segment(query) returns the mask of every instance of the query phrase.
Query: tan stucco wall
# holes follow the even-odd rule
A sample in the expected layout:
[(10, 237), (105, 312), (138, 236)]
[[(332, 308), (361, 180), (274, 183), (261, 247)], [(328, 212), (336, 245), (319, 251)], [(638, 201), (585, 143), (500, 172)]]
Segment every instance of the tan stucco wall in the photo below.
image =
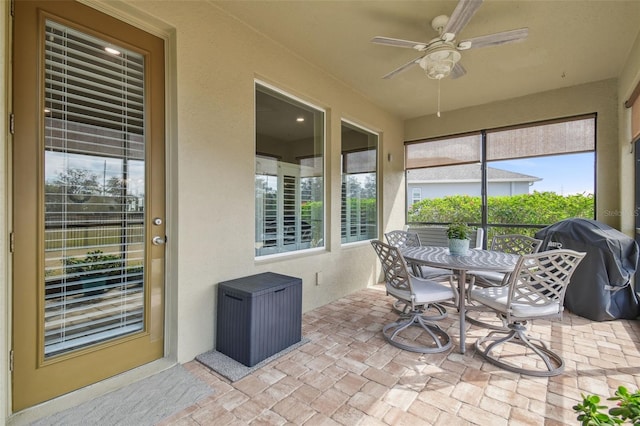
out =
[[(133, 3), (136, 7), (175, 28), (177, 74), (169, 77), (176, 80), (176, 138), (170, 142), (175, 147), (176, 175), (170, 178), (175, 181), (175, 217), (167, 218), (177, 224), (168, 240), (177, 256), (174, 266), (177, 270), (168, 286), (177, 289), (177, 317), (176, 344), (178, 361), (183, 362), (214, 347), (216, 286), (218, 282), (266, 271), (272, 271), (303, 278), (303, 311), (309, 310), (375, 282), (375, 258), (369, 242), (342, 248), (339, 237), (340, 205), (340, 119), (345, 118), (381, 133), (381, 154), (389, 146), (402, 146), (403, 136), (402, 122), (377, 108), (320, 69), (261, 36), (207, 2), (163, 2), (141, 1)], [(327, 205), (330, 210), (326, 222), (327, 250), (305, 255), (289, 256), (267, 261), (254, 261), (254, 79), (259, 79), (327, 110)], [(394, 194), (397, 188), (384, 182), (382, 194)], [(315, 272), (322, 272), (322, 284), (315, 286)], [(385, 216), (389, 216), (389, 208), (385, 206)]]
[(620, 198), (621, 230), (630, 236), (634, 236), (636, 215), (640, 213), (635, 210), (635, 156), (631, 149), (630, 109), (625, 108), (623, 104), (629, 97), (640, 80), (640, 33), (636, 40), (625, 65), (620, 75), (618, 85), (619, 134), (619, 141), (620, 169), (619, 173), (620, 191)]
[(453, 111), (443, 112), (440, 118), (433, 115), (415, 118), (405, 122), (405, 138), (411, 140), (465, 132), (590, 113), (597, 113), (597, 124), (596, 147), (597, 151), (596, 190), (596, 219), (619, 229), (620, 216), (610, 213), (620, 210), (620, 193), (618, 189), (619, 169), (617, 91), (617, 83), (615, 79), (603, 81), (550, 91), (504, 101)]

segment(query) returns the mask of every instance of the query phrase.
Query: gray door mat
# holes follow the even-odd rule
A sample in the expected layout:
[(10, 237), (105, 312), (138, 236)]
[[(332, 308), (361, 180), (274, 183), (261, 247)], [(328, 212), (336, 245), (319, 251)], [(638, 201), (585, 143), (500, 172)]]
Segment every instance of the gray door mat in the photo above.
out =
[(43, 426), (63, 425), (68, 426), (82, 425), (121, 426), (136, 426), (153, 425), (170, 416), (179, 412), (192, 405), (199, 400), (213, 393), (212, 389), (204, 382), (193, 375), (180, 364), (92, 400), (32, 423), (32, 425)]
[(300, 341), (265, 359), (252, 367), (247, 366), (215, 350), (206, 352), (197, 356), (196, 360), (222, 376), (233, 382), (241, 379), (247, 375), (289, 352), (309, 342), (309, 339), (303, 337)]

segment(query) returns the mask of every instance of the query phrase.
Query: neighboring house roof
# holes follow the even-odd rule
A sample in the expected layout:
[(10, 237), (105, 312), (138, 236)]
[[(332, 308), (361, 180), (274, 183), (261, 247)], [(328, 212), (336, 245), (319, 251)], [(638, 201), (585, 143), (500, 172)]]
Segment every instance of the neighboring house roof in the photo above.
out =
[[(461, 165), (416, 169), (412, 169), (407, 172), (407, 183), (425, 183), (472, 182), (479, 182), (481, 179), (481, 168), (476, 164), (468, 164), (466, 165)], [(487, 176), (489, 182), (532, 182), (541, 181), (542, 178), (490, 167), (487, 167)]]

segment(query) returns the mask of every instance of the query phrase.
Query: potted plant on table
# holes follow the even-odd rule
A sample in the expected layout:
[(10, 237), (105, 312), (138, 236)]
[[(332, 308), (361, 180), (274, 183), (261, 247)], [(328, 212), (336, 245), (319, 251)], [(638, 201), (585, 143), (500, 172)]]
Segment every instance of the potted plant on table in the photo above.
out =
[(466, 255), (469, 248), (470, 238), (472, 230), (466, 223), (451, 223), (446, 231), (448, 239), (450, 255)]

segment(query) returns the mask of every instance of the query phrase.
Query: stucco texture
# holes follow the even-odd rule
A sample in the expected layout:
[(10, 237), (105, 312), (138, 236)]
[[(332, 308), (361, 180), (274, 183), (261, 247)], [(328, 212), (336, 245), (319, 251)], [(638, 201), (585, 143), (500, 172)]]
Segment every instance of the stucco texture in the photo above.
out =
[[(266, 271), (271, 271), (299, 277), (303, 279), (303, 312), (376, 282), (376, 259), (368, 242), (344, 247), (340, 243), (340, 121), (345, 118), (380, 133), (380, 158), (389, 145), (400, 160), (403, 140), (402, 122), (377, 108), (322, 70), (267, 39), (207, 2), (155, 2), (143, 1), (134, 3), (136, 7), (175, 28), (176, 73), (168, 77), (176, 80), (176, 138), (168, 142), (176, 147), (176, 217), (167, 219), (175, 221), (174, 234), (169, 236), (175, 260), (170, 266), (177, 270), (168, 286), (176, 298), (177, 329), (174, 342), (178, 361), (186, 361), (214, 347), (216, 287), (218, 282)], [(254, 122), (254, 83), (256, 78), (326, 110), (328, 130), (326, 137), (326, 250), (262, 261), (254, 259), (254, 163), (255, 149)], [(381, 194), (402, 194), (402, 163), (390, 170), (389, 162), (380, 161), (384, 176)], [(402, 198), (383, 199), (382, 210), (385, 218), (397, 211), (403, 212)], [(317, 271), (322, 273), (321, 285), (315, 285)]]

